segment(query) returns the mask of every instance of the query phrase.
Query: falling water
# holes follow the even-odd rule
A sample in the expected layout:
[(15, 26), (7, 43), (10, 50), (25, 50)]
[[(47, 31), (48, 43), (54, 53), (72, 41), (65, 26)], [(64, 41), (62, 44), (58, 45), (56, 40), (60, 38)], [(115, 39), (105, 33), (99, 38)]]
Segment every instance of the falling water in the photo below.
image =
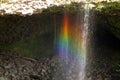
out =
[[(57, 46), (58, 50), (57, 52), (60, 57), (61, 61), (60, 65), (61, 63), (62, 65), (63, 71), (60, 71), (60, 67), (58, 72), (61, 73), (67, 73), (65, 74), (70, 76), (73, 75), (77, 75), (76, 79), (75, 80), (77, 79), (78, 80), (86, 80), (86, 68), (87, 60), (86, 62), (87, 57), (86, 59), (87, 53), (87, 46), (88, 36), (89, 20), (89, 4), (88, 2), (86, 3), (85, 4), (84, 17), (82, 25), (78, 25), (76, 26), (71, 24), (69, 15), (66, 13), (65, 13), (62, 26), (61, 26)], [(77, 69), (76, 74), (70, 74), (69, 71), (75, 71), (76, 69), (74, 68), (78, 68)], [(72, 66), (74, 65), (78, 67), (75, 67), (71, 69), (71, 65)], [(64, 78), (64, 80), (68, 80), (70, 79)], [(59, 79), (57, 78), (57, 80), (61, 80)], [(79, 21), (75, 21), (78, 22), (79, 24)], [(64, 77), (66, 77), (65, 75)], [(71, 79), (73, 80), (75, 79)]]
[(89, 4), (87, 1), (85, 4), (84, 17), (84, 21), (83, 25), (84, 23), (83, 27), (82, 40), (82, 49), (83, 59), (81, 61), (82, 65), (81, 63), (81, 68), (80, 79), (78, 80), (86, 80), (85, 75), (86, 77), (86, 66), (87, 62), (86, 61), (87, 51), (87, 47), (88, 35), (89, 21)]

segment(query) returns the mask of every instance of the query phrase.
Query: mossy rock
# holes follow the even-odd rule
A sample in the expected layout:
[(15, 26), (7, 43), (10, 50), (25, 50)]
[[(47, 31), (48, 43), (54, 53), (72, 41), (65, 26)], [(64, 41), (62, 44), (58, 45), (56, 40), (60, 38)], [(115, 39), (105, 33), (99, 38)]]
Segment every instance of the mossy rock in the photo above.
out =
[[(105, 2), (100, 2), (102, 3), (98, 3), (97, 6), (94, 11), (98, 12), (96, 13), (98, 17), (100, 16), (104, 17), (104, 21), (108, 22), (106, 24), (110, 27), (108, 27), (111, 32), (118, 38), (120, 39), (120, 2), (113, 2), (109, 3)], [(100, 8), (99, 7), (100, 5), (104, 6)]]

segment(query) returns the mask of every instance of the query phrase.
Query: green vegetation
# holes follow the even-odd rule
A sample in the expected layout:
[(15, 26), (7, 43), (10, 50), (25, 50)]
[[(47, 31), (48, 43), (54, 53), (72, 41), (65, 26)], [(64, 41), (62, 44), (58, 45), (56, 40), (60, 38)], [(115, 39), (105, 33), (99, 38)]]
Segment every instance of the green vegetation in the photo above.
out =
[(120, 73), (120, 64), (117, 64), (117, 68), (118, 67), (116, 70), (116, 72)]
[[(96, 10), (101, 11), (103, 13), (101, 14), (108, 13), (110, 14), (108, 15), (112, 15), (113, 14), (108, 12), (114, 12), (115, 10), (119, 10), (120, 8), (120, 4), (119, 6), (120, 2), (113, 2), (109, 3), (105, 2), (103, 2), (96, 4), (97, 6), (96, 5)], [(115, 15), (114, 13), (113, 15)]]

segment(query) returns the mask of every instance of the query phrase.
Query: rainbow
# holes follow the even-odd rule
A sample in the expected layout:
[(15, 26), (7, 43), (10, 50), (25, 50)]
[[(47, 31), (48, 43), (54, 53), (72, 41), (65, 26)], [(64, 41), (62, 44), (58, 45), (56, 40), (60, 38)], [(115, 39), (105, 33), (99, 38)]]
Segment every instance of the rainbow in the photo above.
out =
[(83, 34), (81, 26), (77, 25), (77, 21), (71, 19), (73, 18), (69, 17), (67, 13), (64, 14), (63, 23), (61, 27), (58, 41), (58, 52), (57, 52), (61, 58), (67, 60), (65, 61), (69, 61), (71, 58), (74, 59), (72, 58), (76, 59), (81, 62), (83, 59), (81, 58), (84, 58), (84, 50), (86, 50), (82, 47), (83, 39), (82, 32)]
[(67, 61), (69, 53), (68, 51), (70, 50), (68, 49), (69, 43), (69, 37), (68, 30), (69, 32), (68, 27), (68, 17), (66, 13), (64, 16), (63, 27), (61, 27), (60, 32), (59, 44), (58, 48), (58, 52), (59, 56), (65, 58)]

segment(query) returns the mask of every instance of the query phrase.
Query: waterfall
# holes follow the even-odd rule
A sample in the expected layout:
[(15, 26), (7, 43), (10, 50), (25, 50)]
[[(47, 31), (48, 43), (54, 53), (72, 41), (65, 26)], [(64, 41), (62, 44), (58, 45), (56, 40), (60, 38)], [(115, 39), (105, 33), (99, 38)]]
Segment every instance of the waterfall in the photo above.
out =
[[(57, 53), (60, 59), (60, 63), (59, 63), (60, 65), (58, 69), (58, 71), (59, 72), (55, 73), (55, 77), (57, 80), (61, 80), (62, 79), (58, 77), (61, 75), (63, 79), (64, 80), (69, 80), (69, 76), (70, 77), (73, 75), (77, 76), (74, 78), (76, 78), (75, 80), (86, 80), (86, 67), (87, 61), (86, 63), (87, 56), (86, 58), (87, 54), (87, 45), (88, 37), (89, 33), (88, 35), (89, 23), (89, 3), (87, 3), (89, 2), (85, 3), (84, 16), (82, 25), (75, 25), (75, 24), (80, 22), (76, 20), (72, 20), (72, 19), (69, 15), (69, 13), (66, 13), (64, 14), (62, 26), (61, 26), (58, 34), (58, 38), (56, 42), (57, 42)], [(64, 76), (63, 77), (62, 74), (63, 72)], [(75, 79), (71, 79), (73, 80)], [(59, 76), (58, 75), (59, 73)]]
[(89, 2), (85, 3), (84, 18), (83, 28), (82, 39), (82, 47), (83, 59), (81, 61), (82, 65), (81, 63), (81, 68), (80, 79), (78, 80), (86, 80), (85, 76), (86, 74), (86, 64), (87, 64), (86, 60), (87, 56), (86, 58), (87, 54), (87, 44), (88, 36), (89, 22), (89, 3), (87, 3)]

